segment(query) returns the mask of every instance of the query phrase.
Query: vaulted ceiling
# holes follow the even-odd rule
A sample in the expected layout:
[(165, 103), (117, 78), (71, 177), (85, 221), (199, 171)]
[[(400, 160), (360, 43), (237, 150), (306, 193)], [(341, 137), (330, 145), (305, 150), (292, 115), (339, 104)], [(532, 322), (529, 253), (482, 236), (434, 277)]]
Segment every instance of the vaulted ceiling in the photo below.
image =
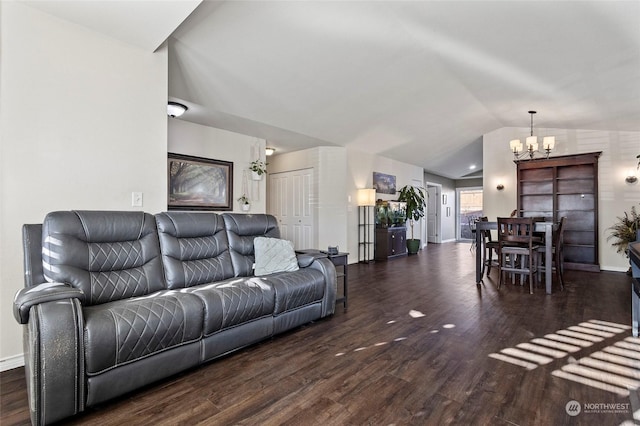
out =
[[(585, 2), (509, 1), (311, 1), (289, 2), (277, 1), (201, 2), (143, 2), (132, 0), (113, 3), (130, 4), (129, 22), (143, 3), (149, 8), (135, 25), (135, 31), (156, 40), (159, 35), (150, 36), (161, 17), (170, 16), (170, 8), (183, 5), (161, 29), (169, 36), (169, 97), (191, 107), (182, 119), (267, 139), (269, 144), (284, 152), (321, 145), (348, 146), (424, 167), (427, 171), (451, 178), (467, 177), (471, 163), (482, 167), (482, 134), (503, 127), (529, 127), (528, 110), (536, 110), (535, 127), (640, 131), (640, 2), (589, 1)], [(178, 18), (182, 23), (173, 31)]]

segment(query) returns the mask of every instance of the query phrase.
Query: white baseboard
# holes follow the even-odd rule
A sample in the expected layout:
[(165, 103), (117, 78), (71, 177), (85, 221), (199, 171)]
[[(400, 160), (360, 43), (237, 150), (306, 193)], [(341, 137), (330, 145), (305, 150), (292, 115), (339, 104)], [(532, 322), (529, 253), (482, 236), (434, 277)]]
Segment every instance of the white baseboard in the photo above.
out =
[(628, 272), (626, 271), (630, 268), (626, 267), (622, 267), (612, 266), (601, 265), (600, 270), (601, 268), (601, 271), (620, 272)]
[(0, 371), (5, 371), (24, 366), (24, 357), (22, 353), (17, 355), (8, 357), (0, 359)]
[(453, 239), (442, 240), (441, 243), (457, 242), (455, 241), (457, 241), (455, 238)]

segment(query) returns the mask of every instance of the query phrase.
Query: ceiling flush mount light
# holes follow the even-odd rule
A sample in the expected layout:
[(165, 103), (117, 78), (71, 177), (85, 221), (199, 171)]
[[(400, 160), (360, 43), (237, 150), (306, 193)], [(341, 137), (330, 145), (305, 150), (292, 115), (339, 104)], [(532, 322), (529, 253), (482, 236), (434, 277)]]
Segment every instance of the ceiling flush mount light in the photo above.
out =
[(183, 115), (188, 109), (188, 107), (182, 104), (175, 102), (169, 101), (167, 107), (167, 113), (169, 116), (174, 118)]
[(275, 149), (275, 148), (270, 147), (266, 147), (265, 150), (265, 154), (266, 156), (270, 156), (274, 154), (276, 150)]
[(555, 136), (545, 136), (542, 140), (542, 146), (544, 153), (540, 152), (539, 149), (538, 137), (533, 135), (533, 116), (537, 111), (527, 111), (531, 116), (531, 127), (530, 136), (526, 138), (525, 142), (526, 144), (526, 149), (522, 142), (518, 139), (510, 140), (510, 148), (514, 155), (514, 160), (522, 160), (528, 156), (528, 159), (533, 159), (537, 156), (542, 156), (545, 158), (549, 158), (550, 153), (555, 147)]

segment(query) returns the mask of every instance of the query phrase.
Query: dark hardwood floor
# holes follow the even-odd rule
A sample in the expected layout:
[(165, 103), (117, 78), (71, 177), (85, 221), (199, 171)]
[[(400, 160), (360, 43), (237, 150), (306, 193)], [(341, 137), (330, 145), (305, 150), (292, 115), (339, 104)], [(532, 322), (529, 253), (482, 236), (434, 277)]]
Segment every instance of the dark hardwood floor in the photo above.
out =
[[(415, 256), (349, 267), (350, 287), (348, 312), (338, 306), (334, 316), (292, 331), (102, 405), (69, 420), (68, 424), (135, 425), (213, 424), (218, 425), (406, 425), (554, 425), (573, 424), (608, 425), (633, 424), (632, 413), (640, 408), (635, 390), (640, 386), (640, 340), (631, 338), (630, 278), (623, 273), (565, 271), (566, 289), (547, 296), (540, 285), (532, 296), (526, 286), (508, 284), (497, 292), (497, 270), (478, 287), (474, 281), (474, 257), (467, 244), (432, 245)], [(29, 423), (23, 368), (0, 373), (2, 426)], [(580, 403), (581, 412), (576, 416), (567, 415), (566, 406), (571, 400)]]

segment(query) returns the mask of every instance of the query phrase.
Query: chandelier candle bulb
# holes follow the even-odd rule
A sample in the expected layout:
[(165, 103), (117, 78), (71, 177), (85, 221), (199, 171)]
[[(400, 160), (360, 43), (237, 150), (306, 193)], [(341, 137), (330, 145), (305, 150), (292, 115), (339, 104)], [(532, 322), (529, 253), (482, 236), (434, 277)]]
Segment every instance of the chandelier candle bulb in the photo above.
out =
[(522, 148), (522, 144), (519, 139), (515, 139), (510, 141), (510, 147), (512, 151), (512, 152), (517, 153), (521, 152)]
[(545, 136), (543, 139), (543, 149), (547, 150), (551, 150), (554, 149), (555, 143), (555, 137), (553, 136)]

